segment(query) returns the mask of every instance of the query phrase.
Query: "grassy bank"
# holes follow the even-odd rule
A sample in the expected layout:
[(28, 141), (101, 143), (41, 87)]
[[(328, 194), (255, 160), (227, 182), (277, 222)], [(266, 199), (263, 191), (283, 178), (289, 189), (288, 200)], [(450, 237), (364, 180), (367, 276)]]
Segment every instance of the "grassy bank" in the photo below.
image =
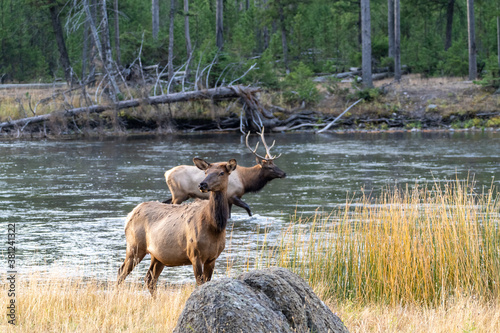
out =
[[(20, 277), (17, 287), (17, 308), (18, 324), (15, 328), (8, 324), (3, 315), (0, 331), (27, 332), (171, 332), (175, 326), (186, 300), (194, 289), (194, 285), (188, 285), (180, 287), (159, 287), (157, 298), (152, 298), (147, 290), (143, 289), (141, 285), (135, 284), (126, 284), (117, 291), (112, 282), (108, 285), (95, 280), (62, 279), (55, 276), (41, 280), (38, 275)], [(6, 309), (7, 300), (5, 298), (7, 291), (2, 289), (2, 308)]]
[[(7, 323), (4, 315), (0, 324), (0, 331), (5, 332), (146, 332), (171, 332), (175, 326), (186, 301), (195, 287), (191, 285), (171, 287), (159, 287), (157, 299), (152, 299), (147, 291), (139, 285), (126, 285), (118, 293), (111, 287), (92, 281), (59, 280), (53, 279), (43, 284), (36, 284), (36, 276), (31, 279), (23, 279), (18, 286), (19, 294), (17, 299), (19, 323), (15, 328)], [(389, 305), (374, 303), (361, 305), (350, 301), (336, 302), (331, 299), (325, 299), (325, 303), (340, 317), (351, 332), (498, 332), (500, 328), (500, 300), (487, 302), (470, 297), (460, 297), (437, 307), (418, 305)], [(1, 305), (4, 309), (6, 291), (2, 288), (2, 298)]]
[[(405, 76), (399, 84), (390, 79), (376, 81), (374, 89), (362, 90), (351, 82), (330, 81), (315, 85), (319, 97), (315, 101), (308, 104), (288, 101), (286, 97), (290, 92), (284, 91), (264, 91), (259, 97), (265, 107), (278, 106), (274, 111), (274, 115), (280, 120), (288, 119), (292, 115), (303, 112), (309, 115), (307, 123), (323, 125), (341, 113), (358, 98), (365, 99), (346, 114), (337, 122), (336, 129), (343, 130), (414, 130), (432, 128), (438, 128), (458, 130), (463, 129), (500, 129), (500, 96), (482, 87), (462, 78), (423, 78), (414, 74)], [(89, 103), (106, 104), (110, 103), (100, 90), (89, 88), (85, 99), (79, 89), (67, 93), (62, 89), (10, 89), (0, 90), (0, 122), (29, 117), (35, 115), (52, 114), (50, 120), (43, 124), (34, 124), (25, 128), (25, 132), (44, 136), (123, 134), (128, 131), (153, 132), (161, 133), (186, 130), (214, 130), (222, 128), (239, 129), (239, 115), (241, 111), (241, 105), (235, 101), (225, 101), (217, 103), (202, 101), (153, 106), (145, 104), (135, 108), (123, 109), (118, 112), (108, 111), (98, 114), (82, 114), (69, 118), (64, 115), (64, 110), (84, 106)], [(123, 99), (140, 98), (152, 92), (138, 89), (128, 90)], [(221, 119), (227, 120), (221, 123)]]
[[(262, 244), (256, 267), (277, 265), (291, 269), (306, 279), (320, 297), (344, 322), (351, 332), (500, 332), (500, 227), (500, 198), (493, 188), (475, 192), (471, 183), (458, 181), (427, 188), (387, 189), (374, 198), (367, 194), (347, 201), (345, 206), (327, 215), (321, 214), (306, 218), (295, 216), (283, 231), (279, 244), (273, 246)], [(15, 330), (6, 323), (5, 316), (0, 326), (0, 331), (39, 332), (108, 332), (112, 331), (143, 332), (163, 332), (172, 330), (187, 298), (194, 289), (194, 285), (160, 286), (157, 299), (152, 299), (142, 285), (128, 284), (116, 291), (113, 282), (104, 284), (97, 281), (54, 278), (41, 280), (34, 275), (19, 279), (17, 300), (19, 323)], [(7, 302), (7, 285), (2, 285), (0, 305), (5, 309)]]

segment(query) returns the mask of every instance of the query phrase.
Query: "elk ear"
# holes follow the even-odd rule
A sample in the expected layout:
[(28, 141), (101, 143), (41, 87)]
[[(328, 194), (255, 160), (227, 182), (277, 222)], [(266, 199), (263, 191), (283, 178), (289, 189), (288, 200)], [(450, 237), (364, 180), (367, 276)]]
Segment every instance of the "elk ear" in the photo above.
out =
[(258, 157), (256, 157), (256, 163), (258, 164), (262, 164), (262, 162), (263, 160)]
[(226, 169), (228, 173), (230, 173), (236, 169), (237, 165), (237, 161), (235, 159), (231, 159), (226, 165)]
[(201, 170), (205, 170), (209, 168), (211, 165), (211, 164), (199, 158), (193, 158), (193, 161), (196, 167), (197, 167)]

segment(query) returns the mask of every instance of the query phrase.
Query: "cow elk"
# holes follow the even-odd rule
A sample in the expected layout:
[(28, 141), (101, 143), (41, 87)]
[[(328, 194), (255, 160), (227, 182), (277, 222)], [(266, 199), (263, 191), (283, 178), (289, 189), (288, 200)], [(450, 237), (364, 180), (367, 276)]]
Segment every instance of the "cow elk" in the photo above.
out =
[(145, 283), (154, 297), (157, 279), (165, 266), (170, 267), (186, 265), (192, 265), (198, 286), (211, 279), (216, 260), (225, 247), (226, 226), (228, 218), (228, 208), (227, 191), (229, 175), (237, 168), (237, 161), (232, 158), (229, 162), (215, 163), (211, 164), (201, 159), (193, 158), (194, 163), (197, 167), (205, 172), (205, 178), (200, 181), (198, 187), (200, 191), (205, 193), (210, 192), (208, 202), (199, 200), (187, 205), (173, 205), (156, 202), (145, 202), (138, 205), (128, 214), (125, 228), (125, 232), (127, 244), (125, 261), (118, 270), (118, 284), (120, 284), (148, 252), (151, 256), (151, 263), (145, 278)]
[[(266, 143), (264, 136), (264, 128), (260, 134), (260, 138), (266, 150), (265, 158), (256, 153), (259, 144), (258, 142), (253, 150), (248, 143), (249, 132), (246, 137), (246, 145), (251, 152), (255, 155), (257, 164), (252, 167), (237, 166), (236, 170), (232, 173), (229, 179), (227, 194), (229, 202), (229, 212), (233, 204), (243, 208), (247, 211), (248, 215), (252, 216), (250, 207), (240, 198), (245, 194), (249, 192), (258, 192), (270, 181), (276, 178), (285, 178), (286, 174), (273, 162), (282, 155), (272, 156), (269, 150), (274, 146), (275, 142), (269, 147)], [(197, 186), (204, 176), (200, 170), (194, 166), (180, 165), (165, 172), (165, 179), (172, 195), (172, 199), (168, 199), (163, 203), (168, 203), (179, 204), (191, 198), (208, 199), (208, 194), (197, 191)]]

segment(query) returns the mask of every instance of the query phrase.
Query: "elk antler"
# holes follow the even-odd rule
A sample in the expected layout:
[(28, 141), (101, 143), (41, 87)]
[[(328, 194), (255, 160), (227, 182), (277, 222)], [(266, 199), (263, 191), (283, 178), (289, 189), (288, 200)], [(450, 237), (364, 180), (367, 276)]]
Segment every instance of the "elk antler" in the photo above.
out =
[(261, 159), (266, 159), (266, 158), (261, 156), (256, 153), (259, 143), (258, 141), (254, 150), (251, 150), (253, 149), (249, 146), (248, 139), (248, 138), (250, 134), (250, 132), (249, 131), (246, 137), (246, 145), (251, 152), (257, 157)]
[(259, 134), (261, 138), (261, 140), (266, 150), (266, 157), (261, 156), (256, 153), (257, 147), (258, 149), (259, 142), (258, 141), (254, 150), (251, 149), (248, 143), (248, 138), (250, 134), (250, 132), (249, 131), (246, 137), (246, 144), (249, 150), (260, 159), (271, 160), (277, 159), (281, 156), (281, 152), (278, 156), (272, 156), (270, 152), (270, 149), (274, 147), (275, 143), (275, 140), (273, 140), (272, 146), (268, 147), (267, 145), (264, 136), (264, 127), (262, 127), (262, 131)]

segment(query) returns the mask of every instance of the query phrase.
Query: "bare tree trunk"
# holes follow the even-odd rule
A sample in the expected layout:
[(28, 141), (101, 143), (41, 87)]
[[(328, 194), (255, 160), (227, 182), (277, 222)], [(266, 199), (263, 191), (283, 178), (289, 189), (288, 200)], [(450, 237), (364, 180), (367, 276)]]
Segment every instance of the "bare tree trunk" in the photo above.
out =
[(288, 61), (288, 52), (287, 39), (285, 25), (284, 15), (284, 11), (282, 5), (278, 1), (279, 11), (279, 15), (281, 30), (282, 40), (283, 56), (283, 60), (285, 67), (287, 75), (288, 74), (290, 73)]
[[(94, 44), (97, 49), (99, 57), (103, 63), (103, 66), (107, 77), (114, 91), (111, 95), (112, 100), (116, 102), (116, 95), (120, 93), (117, 83), (112, 74), (112, 64), (111, 49), (109, 46), (107, 51), (102, 51), (99, 35), (96, 26), (88, 5), (88, 2), (84, 2), (84, 9), (87, 16), (87, 20), (89, 20)], [(103, 20), (101, 25), (102, 29), (102, 34), (103, 38), (107, 38), (105, 37), (107, 30), (107, 22), (106, 7), (105, 0), (103, 0), (101, 8), (103, 15)], [(109, 44), (109, 37), (108, 40), (108, 46)], [(109, 58), (109, 61), (105, 60)]]
[(91, 37), (90, 34), (90, 30), (89, 21), (85, 19), (83, 34), (83, 38), (82, 59), (82, 80), (85, 84), (86, 81), (87, 73), (87, 68), (89, 60), (89, 49)]
[(269, 30), (268, 26), (264, 26), (263, 29), (263, 37), (264, 41), (263, 50), (266, 50), (269, 46)]
[(216, 45), (219, 50), (222, 50), (224, 42), (223, 37), (223, 0), (216, 0)]
[(362, 26), (361, 9), (361, 1), (363, 0), (357, 0), (357, 4), (359, 5), (358, 18), (357, 24), (358, 30), (358, 45), (362, 45)]
[(467, 7), (468, 29), (468, 35), (469, 57), (469, 80), (475, 80), (477, 77), (477, 70), (476, 53), (475, 30), (474, 6), (474, 0), (467, 0)]
[(168, 58), (168, 74), (169, 80), (172, 80), (173, 78), (174, 73), (173, 68), (173, 58), (174, 36), (174, 27), (175, 5), (175, 0), (171, 0), (170, 3), (170, 12), (169, 33), (169, 37)]
[(400, 0), (394, 0), (394, 16), (395, 14), (394, 22), (395, 26), (394, 31), (395, 50), (394, 59), (394, 75), (395, 81), (399, 82), (401, 79), (401, 63), (400, 56), (401, 58), (400, 43)]
[(394, 50), (394, 27), (395, 29), (394, 20), (394, 0), (388, 0), (388, 55), (390, 58), (394, 58), (395, 51)]
[(106, 0), (101, 0), (100, 6), (101, 14), (101, 45), (103, 53), (105, 67), (112, 58), (111, 54), (111, 50), (109, 36), (109, 30), (107, 10)]
[(116, 62), (118, 66), (119, 66), (121, 62), (120, 41), (119, 20), (119, 11), (118, 0), (114, 0), (114, 20), (115, 46)]
[(452, 34), (453, 18), (454, 12), (455, 0), (448, 0), (447, 10), (446, 15), (446, 28), (445, 43), (445, 47), (444, 48), (446, 52), (451, 46), (452, 44)]
[(499, 70), (500, 68), (500, 16), (497, 16), (497, 48), (498, 64)]
[(370, 0), (361, 0), (362, 31), (362, 72), (363, 84), (364, 88), (373, 88), (371, 63), (372, 59), (371, 48), (371, 27), (370, 4)]
[[(90, 65), (89, 70), (88, 81), (91, 82), (95, 81), (96, 63), (96, 59), (99, 55), (98, 48), (96, 44), (96, 40), (93, 37), (92, 26), (97, 20), (97, 0), (91, 0), (91, 4), (90, 13), (92, 20), (87, 18), (89, 25), (89, 30), (90, 48), (91, 46), (90, 53)], [(88, 9), (89, 4), (89, 0), (85, 0), (85, 5)]]
[(74, 79), (72, 74), (72, 70), (70, 62), (65, 43), (63, 31), (59, 16), (58, 10), (55, 1), (51, 0), (49, 3), (49, 10), (50, 12), (52, 25), (56, 39), (60, 55), (60, 60), (62, 65), (64, 69), (65, 77), (66, 82), (71, 85), (73, 83)]
[[(0, 68), (3, 68), (6, 61), (5, 56), (5, 49), (6, 51), (5, 43), (6, 35), (3, 33), (1, 35), (1, 45), (0, 43), (1, 55)], [(4, 0), (1, 0), (0, 5), (0, 15), (1, 27), (1, 31), (5, 31), (5, 22), (4, 5)], [(3, 73), (0, 73), (0, 84), (3, 83), (3, 79), (4, 77)]]
[(192, 54), (192, 48), (190, 36), (189, 19), (189, 0), (184, 0), (184, 23), (185, 31), (186, 49), (188, 62), (187, 62), (185, 75), (187, 80), (189, 78), (190, 70), (190, 65)]
[(160, 4), (159, 0), (152, 0), (152, 35), (155, 40), (158, 38), (159, 28), (159, 10)]

